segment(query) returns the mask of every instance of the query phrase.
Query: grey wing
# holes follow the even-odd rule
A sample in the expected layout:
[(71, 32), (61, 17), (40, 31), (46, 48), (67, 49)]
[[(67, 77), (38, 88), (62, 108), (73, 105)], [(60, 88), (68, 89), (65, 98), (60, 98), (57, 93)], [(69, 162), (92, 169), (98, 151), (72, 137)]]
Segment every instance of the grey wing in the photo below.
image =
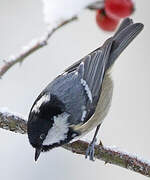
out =
[(110, 38), (102, 47), (89, 54), (89, 55), (84, 57), (81, 61), (76, 63), (75, 65), (70, 67), (66, 72), (59, 76), (51, 83), (48, 86), (45, 90), (56, 96), (65, 106), (65, 111), (69, 113), (70, 115), (69, 121), (71, 126), (72, 126), (85, 123), (93, 114), (96, 108), (97, 103), (100, 96), (102, 84), (105, 72), (105, 67), (107, 63), (109, 56), (112, 44), (112, 40)]
[(100, 96), (100, 92), (102, 85), (103, 80), (105, 72), (105, 68), (106, 66), (110, 55), (112, 43), (112, 39), (110, 38), (105, 42), (103, 46), (97, 49), (84, 58), (82, 62), (79, 66), (77, 70), (81, 75), (81, 82), (83, 85), (86, 91), (90, 90), (87, 92), (89, 101), (90, 101), (93, 106), (96, 107), (97, 102)]
[(65, 70), (65, 72), (67, 72), (78, 71), (81, 77), (82, 83), (83, 86), (87, 97), (86, 106), (87, 114), (84, 122), (88, 121), (88, 120), (94, 113), (101, 93), (101, 89), (105, 72), (111, 67), (117, 58), (122, 52), (132, 41), (141, 31), (143, 28), (143, 24), (139, 23), (132, 24), (134, 23), (131, 19), (127, 18), (121, 24), (118, 30), (113, 37), (109, 39), (105, 42), (103, 46), (97, 49), (84, 58), (80, 60)]
[(88, 121), (90, 117), (94, 114), (98, 101), (100, 97), (103, 80), (105, 73), (109, 67), (113, 64), (116, 59), (121, 53), (139, 33), (143, 29), (143, 25), (139, 23), (133, 24), (130, 19), (126, 19), (122, 24), (115, 35), (111, 38), (106, 41), (103, 46), (97, 49), (65, 70), (65, 72), (56, 78), (46, 89), (51, 92), (57, 96), (66, 106), (66, 111), (72, 115), (72, 119), (70, 119), (70, 123), (76, 125), (82, 122), (84, 123)]
[(125, 18), (127, 19), (124, 19), (116, 32), (114, 36), (116, 35), (128, 26), (132, 24), (133, 24), (133, 20), (129, 18)]
[[(75, 73), (79, 75), (78, 76), (80, 80), (79, 82), (82, 86), (82, 88), (84, 92), (84, 97), (86, 97), (86, 99), (85, 108), (83, 112), (84, 114), (84, 119), (83, 121), (84, 123), (89, 120), (89, 119), (94, 113), (100, 96), (103, 80), (105, 73), (105, 68), (108, 61), (111, 49), (112, 44), (112, 40), (111, 38), (107, 40), (103, 46), (97, 49), (82, 59), (82, 60), (78, 65), (78, 67), (76, 63), (76, 68)], [(70, 68), (73, 69), (73, 67)]]

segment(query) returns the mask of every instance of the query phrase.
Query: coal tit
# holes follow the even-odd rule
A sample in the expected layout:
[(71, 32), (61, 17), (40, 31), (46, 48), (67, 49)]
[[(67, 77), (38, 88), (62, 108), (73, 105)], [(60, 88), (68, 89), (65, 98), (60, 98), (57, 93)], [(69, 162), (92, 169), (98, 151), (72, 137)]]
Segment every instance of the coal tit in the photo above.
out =
[(86, 134), (91, 130), (96, 127), (96, 131), (92, 141), (87, 150), (86, 154), (92, 161), (94, 156), (94, 145), (96, 140), (96, 136), (100, 126), (104, 118), (107, 114), (111, 103), (113, 89), (113, 85), (110, 74), (110, 70), (115, 61), (120, 54), (141, 31), (143, 28), (143, 24), (139, 23), (135, 23), (130, 19), (128, 18), (123, 21), (115, 35), (104, 42), (103, 46), (102, 46), (80, 60), (68, 68), (60, 75), (53, 80), (40, 94), (35, 101), (30, 111), (27, 126), (28, 136), (30, 144), (35, 148), (35, 160), (37, 160), (41, 152), (44, 152), (71, 142)]

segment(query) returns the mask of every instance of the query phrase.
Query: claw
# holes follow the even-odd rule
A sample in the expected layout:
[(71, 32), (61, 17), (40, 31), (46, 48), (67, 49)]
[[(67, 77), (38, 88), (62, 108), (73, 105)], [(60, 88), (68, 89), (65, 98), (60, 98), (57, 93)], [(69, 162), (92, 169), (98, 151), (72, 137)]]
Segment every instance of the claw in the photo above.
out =
[(95, 137), (94, 141), (91, 142), (88, 147), (86, 151), (85, 159), (86, 157), (86, 160), (89, 155), (89, 159), (92, 161), (94, 161), (94, 157), (95, 149), (96, 138)]
[(100, 141), (99, 146), (102, 146), (103, 147), (102, 141)]

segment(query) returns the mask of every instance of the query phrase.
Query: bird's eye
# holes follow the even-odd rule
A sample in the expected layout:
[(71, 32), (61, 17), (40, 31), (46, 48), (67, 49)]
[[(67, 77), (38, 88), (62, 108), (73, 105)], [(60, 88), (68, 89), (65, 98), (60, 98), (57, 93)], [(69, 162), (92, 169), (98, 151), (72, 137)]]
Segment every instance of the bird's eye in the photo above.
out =
[(43, 140), (45, 138), (45, 134), (44, 133), (40, 135), (40, 139)]

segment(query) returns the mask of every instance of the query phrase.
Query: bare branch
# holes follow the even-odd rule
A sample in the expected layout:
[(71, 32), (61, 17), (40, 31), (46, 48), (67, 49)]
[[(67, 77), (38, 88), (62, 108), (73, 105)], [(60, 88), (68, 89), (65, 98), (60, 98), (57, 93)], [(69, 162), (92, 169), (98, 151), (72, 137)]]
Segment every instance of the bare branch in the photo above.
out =
[(0, 78), (13, 66), (18, 63), (22, 63), (25, 59), (28, 56), (32, 54), (32, 53), (45, 46), (48, 44), (48, 41), (55, 31), (67, 24), (78, 18), (76, 17), (74, 17), (70, 19), (66, 21), (65, 21), (56, 27), (55, 28), (51, 28), (43, 37), (38, 39), (39, 40), (32, 40), (28, 45), (21, 49), (23, 50), (18, 54), (9, 58), (9, 60), (5, 60), (4, 63), (4, 64), (0, 69)]
[[(145, 176), (150, 177), (150, 162), (144, 160), (134, 155), (128, 154), (130, 153), (123, 152), (119, 150), (110, 147), (106, 147), (101, 145), (96, 145), (95, 148), (95, 156), (94, 154), (95, 159), (98, 159), (103, 161), (106, 163), (114, 164), (121, 167), (132, 170), (133, 171), (141, 174)], [(14, 114), (0, 109), (0, 128), (23, 134), (26, 134), (27, 132), (27, 121), (22, 118), (21, 117)], [(85, 155), (86, 151), (87, 148), (89, 144), (87, 142), (83, 141), (76, 141), (76, 142), (69, 144), (64, 145), (63, 147), (68, 150), (74, 153), (78, 154)]]

